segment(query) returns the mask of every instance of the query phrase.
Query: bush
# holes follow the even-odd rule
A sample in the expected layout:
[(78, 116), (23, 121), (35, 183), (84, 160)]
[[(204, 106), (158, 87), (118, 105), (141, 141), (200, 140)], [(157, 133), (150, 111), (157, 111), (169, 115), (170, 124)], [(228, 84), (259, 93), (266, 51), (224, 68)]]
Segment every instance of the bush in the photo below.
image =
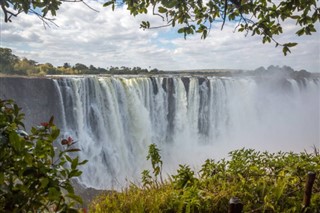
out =
[(73, 142), (72, 138), (64, 139), (61, 142), (61, 150), (56, 150), (53, 144), (58, 138), (60, 133), (59, 129), (53, 124), (53, 118), (47, 123), (43, 123), (36, 128), (32, 128), (29, 135), (21, 129), (24, 129), (23, 119), (24, 115), (13, 101), (8, 101), (0, 100), (0, 212), (78, 212), (73, 206), (77, 203), (82, 203), (81, 198), (75, 195), (73, 187), (70, 182), (72, 178), (80, 176), (81, 172), (77, 166), (87, 163), (84, 161), (80, 162), (78, 157), (71, 157), (69, 153), (79, 151), (79, 149), (72, 148)]
[[(144, 171), (143, 174), (142, 188), (132, 184), (128, 189), (121, 192), (114, 192), (107, 195), (98, 197), (91, 205), (91, 209), (96, 212), (222, 212), (228, 212), (228, 202), (231, 197), (238, 197), (244, 205), (243, 212), (302, 212), (303, 206), (302, 204), (306, 179), (306, 174), (310, 171), (314, 171), (319, 178), (320, 158), (317, 148), (314, 153), (289, 153), (281, 152), (277, 153), (261, 152), (250, 149), (242, 149), (231, 152), (229, 160), (223, 159), (219, 161), (207, 160), (202, 166), (202, 168), (197, 175), (188, 165), (180, 165), (177, 174), (171, 176), (169, 179), (159, 186), (157, 179), (158, 174), (154, 172), (155, 178), (151, 177), (150, 172)], [(320, 182), (318, 177), (313, 185), (313, 193), (309, 212), (319, 213), (320, 209)], [(162, 163), (161, 158), (157, 155), (152, 156), (157, 156), (158, 162)], [(152, 151), (156, 150), (153, 144)]]

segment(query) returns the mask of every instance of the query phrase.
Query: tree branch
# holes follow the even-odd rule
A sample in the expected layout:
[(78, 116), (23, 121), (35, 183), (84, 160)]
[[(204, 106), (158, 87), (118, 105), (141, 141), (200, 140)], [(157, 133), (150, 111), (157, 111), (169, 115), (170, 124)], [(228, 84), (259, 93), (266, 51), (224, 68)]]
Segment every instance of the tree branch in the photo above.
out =
[[(4, 0), (0, 0), (1, 8), (4, 14), (5, 23), (6, 22), (11, 22), (11, 17), (13, 16), (17, 17), (16, 16), (22, 12), (22, 10), (20, 10), (16, 13), (14, 13), (10, 11), (6, 8), (5, 2)], [(8, 15), (9, 13), (9, 17)]]
[(45, 29), (46, 29), (46, 25), (48, 27), (50, 27), (50, 23), (56, 26), (56, 27), (60, 27), (54, 22), (55, 19), (48, 18), (31, 9), (30, 8), (29, 13), (34, 14), (41, 20)]
[(225, 24), (227, 11), (228, 5), (228, 0), (225, 0), (225, 5), (224, 9), (223, 22), (221, 28), (222, 31)]
[(153, 8), (153, 15), (156, 15), (162, 18), (163, 21), (166, 19), (161, 15), (160, 14), (155, 12), (156, 3), (155, 5), (154, 3)]

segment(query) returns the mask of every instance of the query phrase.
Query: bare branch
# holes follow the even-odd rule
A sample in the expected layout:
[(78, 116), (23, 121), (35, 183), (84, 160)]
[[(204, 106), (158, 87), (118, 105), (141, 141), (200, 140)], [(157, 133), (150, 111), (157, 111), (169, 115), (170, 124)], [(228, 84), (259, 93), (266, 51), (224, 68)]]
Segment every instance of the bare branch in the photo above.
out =
[(150, 29), (156, 29), (163, 28), (171, 26), (171, 24), (165, 24), (167, 25), (163, 25), (154, 27), (147, 28)]
[(93, 8), (83, 0), (61, 0), (61, 2), (67, 2), (76, 3), (81, 2), (82, 3), (90, 9), (96, 12), (100, 12), (99, 11)]
[(56, 20), (52, 18), (50, 18), (44, 17), (44, 16), (37, 12), (31, 9), (30, 8), (29, 13), (34, 14), (41, 20), (45, 29), (47, 28), (45, 27), (49, 27), (50, 29), (50, 24), (52, 24), (56, 26), (56, 27), (60, 27), (54, 22)]
[(225, 0), (225, 5), (224, 9), (223, 22), (221, 28), (222, 31), (226, 20), (227, 12), (228, 4), (228, 0)]
[(80, 1), (90, 9), (94, 11), (99, 13), (99, 11), (91, 7), (90, 5), (85, 2), (85, 1), (82, 0)]

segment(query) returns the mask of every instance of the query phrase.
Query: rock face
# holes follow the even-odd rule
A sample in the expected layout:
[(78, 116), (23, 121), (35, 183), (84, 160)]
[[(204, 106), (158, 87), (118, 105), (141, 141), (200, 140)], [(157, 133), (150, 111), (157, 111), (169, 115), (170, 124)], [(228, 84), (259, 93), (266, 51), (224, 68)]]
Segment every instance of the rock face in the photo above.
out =
[(18, 105), (26, 115), (27, 119), (25, 124), (27, 129), (28, 129), (32, 126), (38, 125), (42, 122), (48, 121), (52, 115), (54, 116), (56, 125), (61, 125), (61, 107), (59, 101), (59, 96), (58, 91), (56, 87), (55, 82), (50, 79), (42, 78), (29, 78), (9, 77), (5, 77), (0, 79), (0, 99), (13, 99)]

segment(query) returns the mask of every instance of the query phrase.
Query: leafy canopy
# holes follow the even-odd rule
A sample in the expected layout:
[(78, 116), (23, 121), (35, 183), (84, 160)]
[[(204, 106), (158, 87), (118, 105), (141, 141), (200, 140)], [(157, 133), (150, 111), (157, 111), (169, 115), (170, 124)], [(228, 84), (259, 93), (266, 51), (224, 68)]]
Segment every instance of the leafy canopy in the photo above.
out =
[[(133, 16), (149, 12), (147, 10), (152, 10), (153, 15), (158, 16), (163, 20), (164, 24), (161, 26), (151, 26), (150, 21), (144, 21), (140, 24), (143, 29), (163, 27), (169, 26), (173, 27), (178, 26), (178, 33), (182, 33), (185, 36), (196, 33), (200, 33), (202, 38), (206, 38), (210, 30), (213, 23), (221, 23), (221, 30), (227, 20), (237, 23), (235, 30), (253, 35), (261, 35), (263, 43), (269, 42), (274, 42), (276, 47), (282, 46), (284, 55), (290, 52), (290, 48), (297, 45), (297, 43), (288, 42), (283, 44), (277, 41), (275, 37), (283, 33), (283, 24), (290, 21), (294, 21), (299, 28), (295, 33), (299, 36), (304, 35), (310, 35), (316, 31), (315, 24), (320, 22), (320, 9), (318, 5), (318, 0), (285, 0), (283, 1), (261, 0), (185, 0), (108, 0), (103, 6), (111, 6), (113, 10), (118, 5), (126, 5)], [(46, 18), (48, 13), (55, 16), (57, 11), (63, 2), (82, 2), (90, 8), (91, 7), (82, 0), (53, 0), (39, 1), (1, 0), (0, 3), (5, 22), (10, 22), (12, 17), (18, 15), (23, 12), (36, 14), (44, 23), (53, 22), (53, 19)]]
[[(152, 27), (149, 21), (143, 21), (140, 27), (144, 29), (171, 26), (173, 27), (178, 26), (178, 33), (182, 33), (185, 36), (196, 33), (200, 33), (202, 38), (206, 38), (211, 28), (213, 23), (221, 23), (221, 29), (223, 29), (224, 25), (227, 20), (237, 23), (235, 30), (249, 34), (262, 36), (262, 42), (267, 43), (274, 42), (277, 47), (282, 45), (285, 56), (290, 50), (289, 48), (298, 45), (290, 42), (281, 44), (274, 37), (283, 33), (283, 24), (290, 21), (294, 21), (300, 28), (296, 32), (297, 36), (306, 35), (310, 35), (316, 31), (315, 26), (320, 20), (320, 9), (317, 3), (319, 0), (286, 0), (282, 1), (262, 0), (210, 0), (206, 1), (198, 0), (186, 0), (182, 1), (176, 0), (127, 0), (120, 3), (126, 4), (132, 15), (136, 15), (146, 13), (151, 9), (153, 14), (160, 17), (163, 21), (165, 25)], [(120, 2), (116, 0), (111, 0), (104, 4), (104, 6), (110, 6), (114, 9), (116, 4)]]
[(46, 0), (42, 1), (36, 0), (1, 0), (0, 3), (1, 9), (4, 15), (4, 22), (12, 22), (12, 17), (17, 17), (19, 14), (24, 13), (29, 14), (27, 13), (34, 14), (40, 19), (43, 21), (44, 26), (49, 26), (50, 23), (55, 24), (54, 19), (50, 18), (47, 18), (47, 15), (50, 14), (53, 16), (56, 16), (56, 14), (59, 9), (59, 8), (63, 2), (80, 2), (84, 4), (90, 8), (90, 9), (94, 10), (82, 0)]

